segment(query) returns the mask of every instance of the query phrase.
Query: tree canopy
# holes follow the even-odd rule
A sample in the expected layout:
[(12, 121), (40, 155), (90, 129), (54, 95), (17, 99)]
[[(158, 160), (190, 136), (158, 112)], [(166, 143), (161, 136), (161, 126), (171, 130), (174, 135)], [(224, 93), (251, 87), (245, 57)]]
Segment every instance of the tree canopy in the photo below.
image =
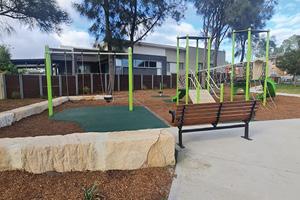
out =
[[(235, 1), (237, 0), (232, 0), (233, 3), (229, 11), (231, 11), (229, 15), (227, 21), (230, 27), (234, 30), (241, 30), (249, 28), (256, 29), (261, 29), (265, 27), (268, 20), (273, 16), (275, 7), (278, 3), (278, 0), (241, 0)], [(237, 34), (236, 38), (237, 50), (236, 56), (240, 56), (240, 62), (243, 62), (245, 55), (246, 44), (247, 38), (247, 32)], [(259, 34), (252, 34), (252, 40), (254, 41), (258, 39)]]
[[(91, 26), (88, 28), (90, 33), (95, 36), (95, 40), (103, 39), (103, 40), (107, 46), (107, 50), (111, 51), (120, 47), (124, 47), (124, 43), (129, 40), (129, 45), (133, 47), (134, 43), (142, 39), (157, 26), (161, 25), (166, 18), (166, 17), (170, 16), (178, 20), (181, 15), (180, 12), (176, 9), (182, 1), (180, 0), (83, 0), (83, 2), (78, 3), (74, 3), (74, 6), (81, 15), (87, 17), (91, 22)], [(108, 56), (109, 64), (110, 83), (114, 83), (114, 64), (112, 56)], [(108, 92), (111, 93), (112, 89), (111, 87)]]
[(300, 49), (296, 49), (298, 50), (292, 50), (285, 53), (281, 56), (278, 56), (276, 62), (277, 67), (278, 67), (281, 69), (294, 76), (294, 80), (296, 75), (300, 75)]
[(69, 23), (70, 21), (67, 12), (61, 9), (57, 4), (56, 0), (0, 0), (0, 16), (2, 19), (0, 25), (1, 29), (9, 33), (14, 30), (12, 26), (4, 19), (9, 19), (18, 20), (20, 23), (28, 25), (31, 29), (36, 26), (40, 28), (41, 31), (48, 32), (54, 32), (52, 31), (60, 32), (61, 30), (60, 24), (65, 23)]
[[(198, 14), (202, 16), (203, 30), (202, 35), (205, 36), (209, 36), (211, 37), (214, 44), (215, 53), (214, 54), (214, 63), (215, 67), (217, 64), (217, 60), (219, 47), (221, 43), (227, 34), (228, 30), (229, 30), (229, 26), (227, 22), (227, 16), (231, 12), (227, 12), (229, 7), (231, 6), (232, 2), (228, 0), (204, 0), (200, 1), (196, 0), (191, 0), (193, 3), (196, 9)], [(205, 43), (205, 49), (207, 45), (207, 44), (206, 40)], [(206, 56), (205, 54), (205, 58), (206, 60)]]
[[(250, 27), (254, 29), (260, 29), (265, 27), (267, 21), (272, 17), (274, 10), (275, 5), (277, 5), (277, 0), (200, 0), (202, 1), (194, 0), (190, 0), (194, 5), (199, 15), (202, 16), (203, 32), (204, 36), (211, 35), (216, 53), (214, 56), (214, 64), (216, 65), (217, 56), (217, 52), (221, 43), (226, 36), (232, 37), (229, 32), (230, 28), (236, 30), (246, 29)], [(236, 56), (240, 56), (240, 61), (244, 61), (247, 37), (247, 33), (237, 34), (236, 40), (237, 48)], [(258, 34), (254, 34), (253, 37), (254, 42), (257, 38)]]
[(182, 0), (122, 0), (120, 7), (120, 17), (123, 23), (122, 25), (125, 29), (125, 35), (129, 40), (131, 48), (137, 42), (141, 40), (146, 37), (148, 33), (152, 32), (155, 27), (161, 26), (167, 17), (171, 17), (177, 21), (179, 21), (183, 16), (184, 5)]
[(279, 48), (277, 49), (278, 53), (284, 54), (282, 53), (288, 52), (292, 50), (295, 50), (300, 49), (300, 35), (292, 35), (292, 36), (284, 40)]

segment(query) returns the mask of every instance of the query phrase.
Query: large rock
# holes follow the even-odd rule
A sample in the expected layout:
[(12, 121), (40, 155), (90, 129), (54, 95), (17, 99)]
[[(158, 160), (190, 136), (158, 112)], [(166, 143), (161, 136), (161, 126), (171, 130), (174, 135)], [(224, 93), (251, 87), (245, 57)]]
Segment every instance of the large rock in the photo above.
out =
[(1, 113), (0, 114), (0, 129), (1, 127), (10, 126), (13, 122), (14, 118), (14, 114), (11, 112), (3, 112)]
[(11, 110), (9, 111), (13, 113), (14, 113), (14, 122), (19, 121), (24, 118), (29, 117), (29, 116), (41, 113), (45, 110), (47, 109), (47, 101), (43, 101), (43, 102), (36, 103), (29, 105), (21, 107)]
[[(58, 106), (64, 103), (69, 101), (69, 98), (67, 97), (60, 97), (53, 99), (53, 101), (52, 102), (54, 107)], [(47, 101), (46, 101), (47, 103), (49, 102)]]
[(107, 170), (128, 170), (149, 167), (161, 167), (175, 164), (175, 160), (174, 156), (175, 150), (175, 140), (171, 133), (166, 129), (151, 129), (147, 130), (103, 133), (78, 133), (62, 136), (45, 136), (21, 138), (8, 138), (0, 139), (0, 170), (23, 170), (34, 173), (42, 173), (47, 171), (68, 172), (66, 171)]
[(72, 101), (88, 100), (104, 100), (104, 96), (102, 95), (88, 95), (84, 96), (69, 96), (69, 100)]

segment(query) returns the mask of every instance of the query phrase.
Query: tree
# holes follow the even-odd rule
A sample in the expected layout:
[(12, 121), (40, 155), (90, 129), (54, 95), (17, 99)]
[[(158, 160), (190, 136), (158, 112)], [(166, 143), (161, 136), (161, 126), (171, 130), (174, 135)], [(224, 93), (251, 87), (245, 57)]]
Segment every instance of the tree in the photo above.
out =
[(296, 82), (296, 76), (299, 75), (300, 75), (300, 49), (296, 49), (298, 50), (292, 50), (288, 52), (284, 53), (284, 55), (278, 57), (276, 61), (276, 66), (283, 70), (284, 70), (289, 74), (293, 75), (294, 85)]
[[(277, 4), (279, 0), (240, 0), (238, 1), (234, 0), (230, 0), (234, 2), (229, 9), (230, 15), (228, 15), (227, 23), (228, 23), (230, 27), (234, 30), (241, 30), (249, 28), (256, 29), (261, 29), (265, 27), (267, 21), (272, 17), (274, 12), (274, 8)], [(236, 38), (237, 50), (238, 50), (236, 56), (240, 56), (240, 62), (243, 62), (245, 55), (246, 44), (247, 38), (247, 32), (243, 33), (239, 33)], [(258, 39), (259, 34), (252, 34), (252, 40), (254, 41)]]
[(0, 72), (4, 72), (17, 73), (17, 69), (16, 68), (11, 62), (11, 55), (8, 48), (6, 46), (2, 45), (0, 45)]
[[(202, 18), (203, 26), (203, 30), (202, 34), (203, 36), (207, 36), (209, 35), (212, 39), (213, 44), (214, 42), (214, 49), (215, 51), (213, 55), (214, 57), (213, 62), (216, 67), (217, 63), (218, 51), (221, 43), (225, 37), (228, 31), (229, 27), (227, 23), (227, 16), (231, 12), (227, 13), (228, 8), (232, 2), (233, 1), (227, 0), (204, 0), (200, 1), (196, 0), (191, 0), (193, 3), (197, 11), (197, 14), (201, 15), (203, 19)], [(204, 46), (205, 50), (207, 47), (207, 41), (205, 41)], [(204, 66), (206, 63), (206, 51), (204, 56), (205, 58)]]
[(126, 38), (129, 38), (129, 46), (134, 47), (134, 44), (143, 39), (157, 26), (161, 26), (167, 17), (171, 17), (177, 21), (179, 21), (183, 16), (184, 5), (182, 0), (124, 0), (119, 2), (119, 8), (120, 18), (122, 19), (123, 25), (125, 28), (125, 32)]
[(294, 35), (290, 37), (282, 42), (281, 46), (277, 49), (278, 53), (283, 54), (283, 53), (291, 51), (291, 50), (295, 50), (300, 49), (300, 35)]
[[(162, 24), (166, 17), (172, 15), (173, 17), (180, 16), (178, 12), (174, 12), (177, 5), (174, 0), (143, 0), (139, 1), (135, 0), (84, 0), (83, 2), (74, 4), (74, 6), (80, 14), (87, 17), (92, 23), (89, 29), (90, 33), (95, 36), (96, 42), (102, 38), (107, 46), (107, 50), (110, 51), (124, 47), (123, 45), (127, 43), (126, 41), (129, 37), (129, 46), (132, 46), (138, 41), (144, 38), (154, 27)], [(109, 63), (110, 85), (112, 86), (114, 82), (114, 64), (112, 56), (108, 56)], [(113, 89), (112, 87), (108, 88), (108, 93), (111, 94)]]
[(54, 31), (58, 32), (62, 31), (60, 25), (63, 23), (69, 23), (70, 21), (68, 15), (64, 10), (60, 9), (55, 0), (0, 0), (0, 16), (2, 19), (0, 25), (2, 30), (7, 31), (5, 32), (11, 33), (14, 29), (9, 23), (4, 20), (9, 19), (17, 20), (22, 23), (27, 25), (31, 28), (35, 27), (35, 26), (39, 27), (41, 31), (46, 32), (50, 32)]
[[(125, 29), (122, 25), (122, 20), (119, 16), (119, 9), (120, 9), (118, 0), (85, 0), (80, 3), (74, 3), (73, 5), (78, 12), (83, 16), (87, 17), (92, 23), (89, 29), (90, 33), (95, 36), (96, 43), (102, 37), (107, 46), (107, 50), (111, 52), (116, 44), (119, 44), (124, 38), (125, 33)], [(107, 89), (108, 94), (112, 94), (114, 79), (114, 61), (112, 56), (108, 54), (109, 76), (109, 81), (110, 85)]]

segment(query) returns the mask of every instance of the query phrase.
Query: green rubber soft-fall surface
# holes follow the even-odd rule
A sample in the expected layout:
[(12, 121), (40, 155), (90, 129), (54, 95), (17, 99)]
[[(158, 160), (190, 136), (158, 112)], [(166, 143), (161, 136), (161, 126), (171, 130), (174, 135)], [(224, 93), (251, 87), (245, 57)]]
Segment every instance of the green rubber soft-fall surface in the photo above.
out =
[(74, 122), (80, 125), (81, 128), (88, 132), (104, 132), (115, 131), (136, 130), (141, 129), (160, 128), (164, 128), (168, 127), (163, 121), (158, 118), (145, 108), (141, 106), (135, 106), (133, 112), (128, 112), (128, 106), (106, 106), (100, 107), (83, 107), (77, 108), (67, 109), (61, 112), (55, 114), (51, 119), (56, 120)]

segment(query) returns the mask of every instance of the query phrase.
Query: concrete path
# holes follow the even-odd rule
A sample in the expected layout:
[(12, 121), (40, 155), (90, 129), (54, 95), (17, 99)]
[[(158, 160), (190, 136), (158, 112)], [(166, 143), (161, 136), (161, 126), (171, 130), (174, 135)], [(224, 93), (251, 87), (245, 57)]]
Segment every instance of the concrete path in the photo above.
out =
[(276, 93), (276, 95), (284, 96), (295, 97), (300, 97), (300, 94), (296, 94), (282, 93)]
[[(243, 129), (233, 129), (196, 133), (186, 133), (183, 138), (184, 144), (186, 148), (178, 153), (178, 162), (176, 168), (177, 178), (174, 178), (169, 197), (170, 200), (228, 200), (281, 200), (285, 199), (292, 200), (300, 200), (300, 119), (286, 120), (254, 122), (250, 125), (250, 135), (253, 140), (248, 141), (240, 137), (243, 133)], [(177, 130), (174, 128), (174, 135)]]

